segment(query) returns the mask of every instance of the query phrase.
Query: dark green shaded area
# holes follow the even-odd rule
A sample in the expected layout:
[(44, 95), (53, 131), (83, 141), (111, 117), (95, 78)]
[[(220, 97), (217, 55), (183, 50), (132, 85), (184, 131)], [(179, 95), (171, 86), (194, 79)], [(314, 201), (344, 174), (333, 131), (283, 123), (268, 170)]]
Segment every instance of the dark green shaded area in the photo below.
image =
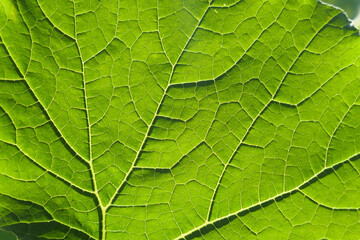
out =
[(0, 239), (7, 240), (15, 240), (17, 239), (15, 235), (11, 232), (6, 232), (0, 229)]

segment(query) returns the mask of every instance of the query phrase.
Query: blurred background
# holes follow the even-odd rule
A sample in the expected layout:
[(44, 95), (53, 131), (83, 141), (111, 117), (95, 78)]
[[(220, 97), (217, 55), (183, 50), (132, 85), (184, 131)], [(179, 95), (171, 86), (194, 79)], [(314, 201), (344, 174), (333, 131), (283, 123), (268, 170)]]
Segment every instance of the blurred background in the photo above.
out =
[(359, 29), (360, 25), (360, 0), (322, 0), (322, 1), (333, 5), (341, 8), (345, 11), (350, 19), (354, 21), (354, 25), (358, 27)]

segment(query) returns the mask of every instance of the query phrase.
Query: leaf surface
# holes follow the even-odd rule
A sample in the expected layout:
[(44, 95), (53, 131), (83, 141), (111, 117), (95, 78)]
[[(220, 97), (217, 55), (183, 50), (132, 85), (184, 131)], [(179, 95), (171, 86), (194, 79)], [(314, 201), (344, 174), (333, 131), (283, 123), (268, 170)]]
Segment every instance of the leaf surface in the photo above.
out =
[(349, 21), (341, 11), (314, 0), (226, 0), (190, 0), (68, 1), (25, 0), (21, 1), (0, 0), (0, 226), (15, 233), (19, 239), (196, 239), (355, 239), (360, 234), (359, 193), (360, 111), (360, 44), (358, 30), (349, 26)]

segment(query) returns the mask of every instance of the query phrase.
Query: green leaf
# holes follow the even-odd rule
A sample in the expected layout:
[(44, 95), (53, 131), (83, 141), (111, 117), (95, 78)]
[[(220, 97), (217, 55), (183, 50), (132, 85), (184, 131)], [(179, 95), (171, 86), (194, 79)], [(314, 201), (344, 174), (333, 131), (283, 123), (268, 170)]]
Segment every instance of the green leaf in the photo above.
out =
[(360, 233), (360, 176), (360, 99), (360, 46), (359, 33), (340, 10), (313, 0), (170, 0), (100, 0), (56, 0), (0, 0), (0, 227), (17, 235), (19, 239), (194, 239), (357, 239)]

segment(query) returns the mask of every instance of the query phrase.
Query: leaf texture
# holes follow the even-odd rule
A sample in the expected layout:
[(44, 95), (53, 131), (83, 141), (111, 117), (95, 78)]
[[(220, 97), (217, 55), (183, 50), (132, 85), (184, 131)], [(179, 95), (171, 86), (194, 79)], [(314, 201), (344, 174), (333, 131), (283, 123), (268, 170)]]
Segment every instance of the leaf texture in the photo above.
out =
[(0, 225), (4, 230), (12, 231), (21, 239), (234, 239), (357, 239), (360, 233), (360, 177), (360, 117), (360, 42), (358, 32), (340, 10), (313, 0), (116, 0), (0, 0)]

